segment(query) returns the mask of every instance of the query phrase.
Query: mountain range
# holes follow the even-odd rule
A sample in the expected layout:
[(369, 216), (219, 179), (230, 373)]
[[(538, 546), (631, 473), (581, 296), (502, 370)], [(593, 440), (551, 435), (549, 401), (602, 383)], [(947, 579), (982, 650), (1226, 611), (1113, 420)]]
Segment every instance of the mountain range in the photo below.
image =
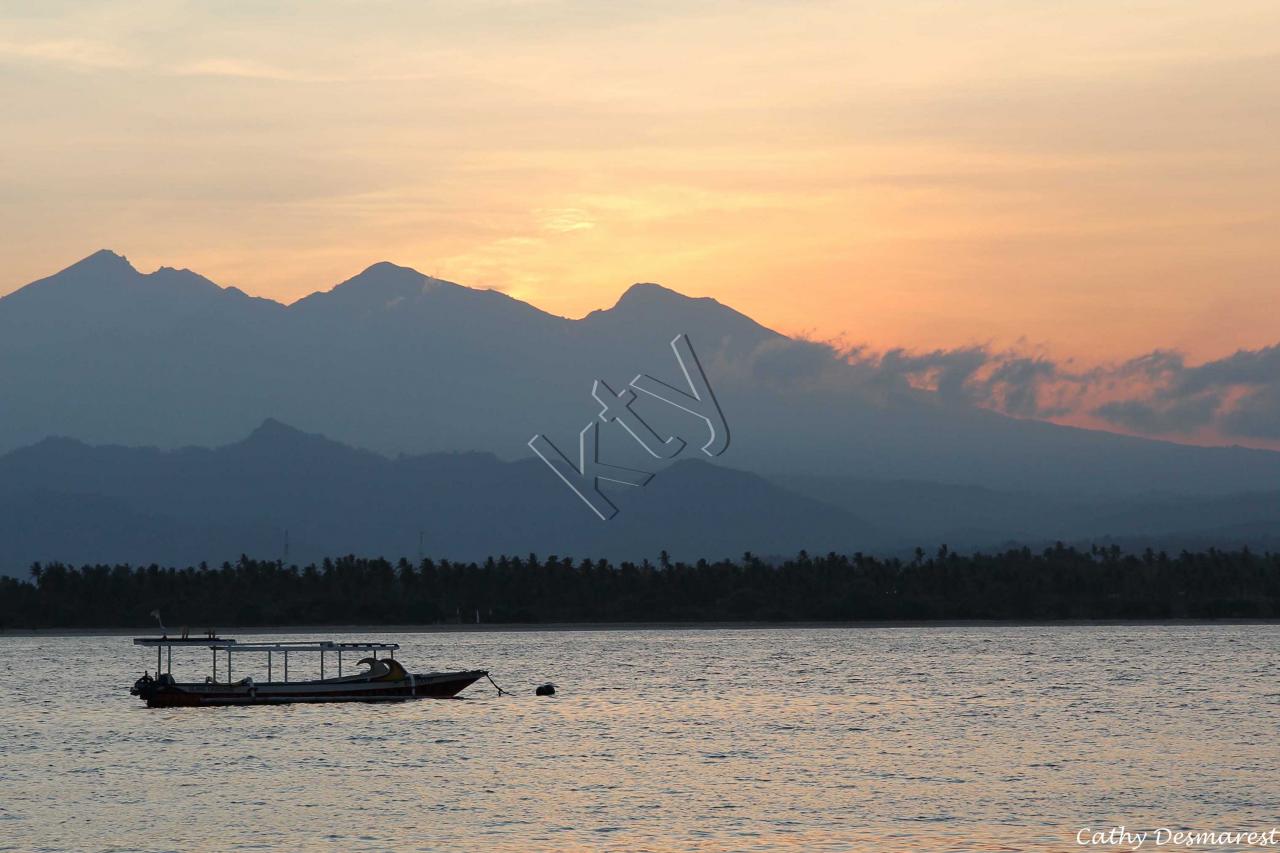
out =
[[(440, 527), (403, 516), (448, 513), (446, 487), (407, 486), (408, 472), (466, 464), (468, 481), (550, 490), (538, 505), (563, 506), (572, 537), (521, 499), (498, 507), (492, 494), (470, 505), (485, 519), (449, 518), (460, 538), (445, 543), (458, 555), (569, 546), (651, 557), (658, 538), (636, 531), (653, 501), (705, 515), (711, 506), (734, 506), (719, 490), (735, 476), (782, 518), (785, 506), (814, 516), (769, 540), (743, 515), (735, 525), (742, 541), (704, 539), (698, 557), (764, 549), (890, 547), (950, 540), (951, 546), (1069, 537), (1165, 537), (1182, 532), (1262, 541), (1271, 535), (1275, 489), (1280, 487), (1280, 453), (1234, 447), (1189, 446), (1010, 417), (902, 384), (873, 383), (828, 347), (783, 336), (713, 299), (688, 297), (655, 284), (634, 284), (613, 306), (577, 319), (558, 317), (496, 291), (469, 288), (388, 263), (375, 264), (347, 281), (286, 306), (172, 267), (141, 274), (122, 256), (104, 250), (0, 299), (0, 453), (11, 452), (0, 471), (6, 541), (31, 537), (57, 513), (148, 535), (155, 555), (196, 553), (171, 543), (205, 541), (208, 554), (276, 549), (287, 525), (296, 548), (415, 551), (414, 531)], [(579, 433), (600, 410), (590, 391), (597, 378), (620, 390), (640, 372), (679, 388), (686, 385), (669, 343), (682, 332), (690, 338), (731, 429), (732, 444), (713, 466), (696, 453), (706, 426), (641, 394), (634, 406), (659, 432), (686, 438), (688, 449), (644, 490), (620, 490), (629, 516), (601, 526), (528, 450), (530, 437), (542, 433), (573, 458)], [(280, 502), (279, 511), (231, 512), (244, 497), (227, 498), (227, 511), (183, 491), (195, 460), (237, 468)], [(345, 450), (324, 455), (327, 471), (275, 470), (240, 458), (286, 422), (294, 445), (313, 432)], [(342, 528), (337, 508), (312, 532), (303, 516), (284, 517), (285, 505), (306, 506), (318, 490), (346, 491), (354, 515), (373, 504), (399, 520), (379, 534), (374, 520), (362, 519), (342, 538), (319, 535)], [(616, 425), (601, 425), (601, 457), (608, 462), (661, 471)], [(715, 503), (687, 504), (667, 492), (677, 484), (709, 488)], [(104, 473), (95, 485), (68, 489), (78, 460)], [(154, 501), (123, 488), (150, 470)], [(676, 519), (652, 517), (671, 531), (667, 551), (677, 551)], [(366, 480), (389, 497), (375, 505)], [(395, 510), (398, 500), (432, 510)], [(86, 547), (84, 558), (106, 559)]]
[(311, 562), (342, 553), (412, 557), (419, 552), (438, 558), (482, 560), (491, 555), (551, 554), (656, 561), (664, 549), (675, 558), (738, 557), (743, 553), (790, 554), (803, 547), (845, 551), (871, 544), (873, 529), (843, 510), (788, 491), (755, 475), (692, 459), (674, 463), (642, 489), (616, 488), (610, 496), (623, 510), (611, 523), (600, 522), (538, 459), (503, 461), (488, 453), (448, 453), (388, 458), (267, 420), (243, 440), (217, 448), (156, 449), (90, 445), (54, 437), (0, 457), (0, 571), (20, 575), (35, 561), (189, 564), (235, 560), (240, 554)]
[[(387, 263), (376, 264), (348, 281), (287, 306), (216, 285), (190, 271), (165, 268), (143, 275), (119, 255), (103, 251), (0, 299), (0, 452), (59, 434), (94, 443), (175, 447), (226, 445), (271, 417), (349, 444), (392, 454), (482, 450), (508, 460), (528, 456), (527, 441), (538, 432), (567, 448), (598, 408), (589, 393), (596, 378), (620, 388), (642, 371), (679, 387), (680, 372), (667, 343), (679, 332), (689, 336), (721, 403), (734, 438), (724, 464), (768, 474), (828, 474), (876, 479), (902, 479), (1073, 494), (1214, 493), (1269, 489), (1280, 483), (1280, 453), (1240, 448), (1194, 447), (1013, 418), (978, 407), (945, 403), (933, 392), (868, 384), (827, 348), (786, 337), (709, 298), (689, 298), (654, 284), (633, 285), (612, 307), (576, 320), (555, 316), (495, 291), (468, 288)], [(667, 428), (697, 429), (668, 421)], [(648, 412), (662, 424), (665, 412)]]
[(642, 488), (604, 486), (621, 511), (611, 522), (601, 522), (537, 459), (506, 461), (484, 452), (383, 456), (268, 420), (240, 441), (214, 448), (159, 449), (89, 444), (55, 437), (0, 456), (0, 574), (23, 576), (34, 562), (188, 565), (234, 561), (242, 554), (305, 563), (343, 554), (483, 560), (489, 556), (529, 554), (658, 561), (665, 550), (673, 559), (736, 558), (749, 551), (765, 558), (794, 556), (799, 550), (910, 554), (915, 547), (992, 548), (1057, 541), (1165, 548), (1280, 544), (1280, 493), (1170, 498), (1078, 499), (917, 482), (843, 480), (829, 477), (793, 476), (776, 481), (694, 458), (673, 463)]

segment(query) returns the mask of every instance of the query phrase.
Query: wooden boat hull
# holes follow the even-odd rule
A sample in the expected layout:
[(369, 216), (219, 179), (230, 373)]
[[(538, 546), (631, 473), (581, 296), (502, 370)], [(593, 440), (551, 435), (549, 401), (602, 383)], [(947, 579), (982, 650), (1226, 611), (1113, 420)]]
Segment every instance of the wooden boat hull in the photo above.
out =
[(489, 674), (486, 670), (416, 674), (395, 680), (379, 679), (363, 680), (341, 679), (296, 682), (178, 683), (155, 682), (136, 692), (149, 707), (170, 707), (268, 705), (300, 703), (363, 702), (397, 702), (423, 698), (450, 698)]

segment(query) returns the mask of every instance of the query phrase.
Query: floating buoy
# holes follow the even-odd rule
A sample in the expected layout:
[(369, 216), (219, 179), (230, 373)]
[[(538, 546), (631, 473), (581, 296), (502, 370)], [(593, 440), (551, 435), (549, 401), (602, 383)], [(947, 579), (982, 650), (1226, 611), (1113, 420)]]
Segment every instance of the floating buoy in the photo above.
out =
[(551, 696), (555, 695), (556, 691), (555, 685), (549, 682), (536, 687), (535, 695), (540, 696)]

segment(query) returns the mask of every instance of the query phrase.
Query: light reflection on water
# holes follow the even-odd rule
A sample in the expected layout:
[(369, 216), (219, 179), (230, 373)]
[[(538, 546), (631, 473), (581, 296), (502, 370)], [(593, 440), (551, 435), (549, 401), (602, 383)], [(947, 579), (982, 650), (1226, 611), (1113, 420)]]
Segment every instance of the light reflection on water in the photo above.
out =
[[(156, 659), (124, 637), (0, 637), (0, 850), (179, 850), (636, 849), (759, 850), (1079, 850), (1074, 837), (1081, 827), (1267, 829), (1280, 823), (1277, 728), (1280, 705), (1280, 626), (1077, 626), (350, 634), (336, 638), (400, 641), (398, 656), (411, 670), (486, 668), (515, 696), (499, 698), (485, 681), (455, 699), (400, 704), (146, 710), (126, 689)], [(201, 681), (209, 669), (209, 651), (174, 654), (175, 674)], [(557, 682), (560, 696), (535, 699), (531, 690), (545, 679)]]

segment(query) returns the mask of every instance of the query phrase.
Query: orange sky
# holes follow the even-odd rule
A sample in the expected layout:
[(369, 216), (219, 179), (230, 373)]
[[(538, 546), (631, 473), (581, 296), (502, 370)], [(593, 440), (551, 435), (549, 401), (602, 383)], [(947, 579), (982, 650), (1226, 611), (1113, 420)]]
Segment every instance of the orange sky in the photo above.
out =
[(1280, 4), (1265, 2), (831, 2), (583, 3), (525, 0), (419, 3), (180, 4), (136, 2), (52, 3), (0, 15), (0, 294), (106, 246), (128, 255), (138, 267), (185, 266), (253, 293), (291, 301), (385, 258), (473, 286), (491, 286), (571, 317), (612, 303), (629, 282), (645, 279), (726, 302), (778, 329), (886, 348), (1026, 343), (1087, 363), (1173, 346), (1201, 359), (1280, 341), (1275, 275), (1280, 266), (1280, 159), (1275, 155), (1280, 78)]

